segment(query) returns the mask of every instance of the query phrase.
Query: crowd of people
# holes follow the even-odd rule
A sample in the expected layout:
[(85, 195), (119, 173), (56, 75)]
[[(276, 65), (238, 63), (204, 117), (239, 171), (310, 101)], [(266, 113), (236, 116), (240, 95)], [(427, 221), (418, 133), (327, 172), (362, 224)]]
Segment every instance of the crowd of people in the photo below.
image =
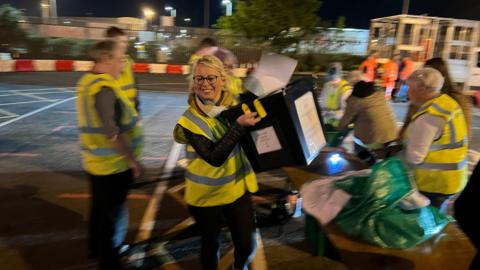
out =
[[(348, 78), (344, 80), (341, 63), (333, 63), (327, 74), (328, 80), (322, 93), (321, 108), (339, 121), (334, 123), (340, 131), (353, 124), (355, 152), (378, 151), (393, 143), (404, 143), (403, 159), (411, 166), (419, 191), (430, 200), (432, 205), (444, 210), (449, 201), (458, 196), (466, 185), (467, 189), (456, 202), (455, 209), (460, 225), (478, 247), (478, 227), (469, 213), (479, 186), (473, 180), (467, 185), (467, 154), (469, 137), (470, 111), (468, 100), (452, 85), (445, 63), (440, 59), (429, 60), (424, 68), (413, 71), (412, 59), (396, 55), (385, 65), (381, 83), (377, 82), (376, 67), (377, 55), (373, 54)], [(246, 128), (256, 125), (260, 120), (256, 112), (243, 114), (232, 124), (218, 116), (221, 112), (238, 103), (238, 95), (243, 91), (241, 81), (231, 72), (237, 61), (232, 53), (216, 45), (213, 39), (206, 39), (191, 60), (190, 89), (187, 108), (176, 124), (173, 135), (176, 142), (186, 145), (188, 162), (185, 174), (185, 200), (200, 232), (202, 243), (200, 261), (204, 270), (217, 269), (219, 258), (219, 237), (224, 220), (231, 233), (234, 247), (235, 269), (248, 269), (256, 250), (256, 229), (253, 206), (250, 194), (258, 190), (255, 173), (238, 141), (247, 134)], [(144, 171), (139, 159), (143, 140), (138, 92), (133, 76), (131, 60), (126, 54), (127, 35), (120, 29), (112, 28), (107, 31), (107, 39), (94, 44), (90, 54), (95, 63), (93, 69), (85, 74), (78, 83), (77, 96), (78, 123), (83, 167), (90, 179), (92, 199), (90, 219), (89, 248), (91, 257), (99, 260), (101, 269), (121, 269), (120, 255), (128, 224), (128, 213), (126, 199), (129, 184)], [(402, 128), (398, 129), (394, 114), (388, 101), (394, 91), (404, 85), (408, 88), (410, 107)], [(478, 166), (473, 175), (479, 175)], [(478, 255), (474, 263), (478, 266)]]

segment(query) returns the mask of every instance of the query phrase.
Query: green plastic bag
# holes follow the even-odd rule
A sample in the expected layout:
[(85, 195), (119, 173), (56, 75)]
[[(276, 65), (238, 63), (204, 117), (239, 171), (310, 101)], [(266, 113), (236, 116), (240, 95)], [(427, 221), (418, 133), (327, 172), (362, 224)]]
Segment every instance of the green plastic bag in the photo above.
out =
[(328, 146), (333, 147), (335, 147), (340, 146), (345, 138), (351, 130), (351, 129), (346, 130), (344, 131), (340, 131), (336, 130), (335, 125), (329, 124), (325, 124), (324, 126), (326, 138)]
[(452, 218), (442, 215), (435, 207), (425, 207), (409, 211), (401, 209), (398, 205), (402, 199), (414, 192), (413, 180), (407, 166), (397, 157), (391, 157), (373, 166), (369, 177), (362, 177), (350, 178), (337, 182), (336, 186), (353, 196), (334, 221), (344, 233), (360, 238), (370, 243), (383, 247), (404, 249), (418, 245), (442, 230)]

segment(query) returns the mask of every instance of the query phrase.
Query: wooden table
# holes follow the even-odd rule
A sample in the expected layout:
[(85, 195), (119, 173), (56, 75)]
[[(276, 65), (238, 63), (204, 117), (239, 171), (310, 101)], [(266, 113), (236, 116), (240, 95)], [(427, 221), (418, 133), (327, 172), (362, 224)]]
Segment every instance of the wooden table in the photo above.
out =
[[(382, 248), (345, 235), (333, 223), (323, 228), (313, 217), (306, 215), (306, 235), (312, 246), (313, 255), (323, 256), (342, 261), (350, 269), (358, 269), (373, 270), (377, 269), (402, 270), (410, 269), (429, 270), (467, 270), (476, 250), (466, 236), (454, 223), (449, 224), (443, 231), (429, 240), (413, 248), (402, 250), (396, 249)], [(328, 164), (327, 159), (333, 153), (322, 153), (310, 166), (301, 168), (292, 167), (284, 168), (294, 186), (298, 189), (305, 183), (329, 175), (336, 171), (341, 172), (364, 169), (365, 165), (353, 155), (341, 154), (344, 161), (341, 168), (333, 168)]]

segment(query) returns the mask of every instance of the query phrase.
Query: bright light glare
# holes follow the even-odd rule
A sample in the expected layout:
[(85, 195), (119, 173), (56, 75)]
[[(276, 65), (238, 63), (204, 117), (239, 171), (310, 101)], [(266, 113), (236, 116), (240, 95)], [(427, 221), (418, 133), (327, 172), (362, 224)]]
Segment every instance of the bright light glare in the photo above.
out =
[(338, 164), (341, 160), (342, 159), (340, 155), (341, 154), (336, 153), (334, 154), (332, 154), (329, 158), (329, 162), (333, 165), (334, 165)]
[(143, 10), (144, 16), (148, 18), (153, 18), (151, 17), (155, 16), (155, 11), (149, 8), (144, 8)]

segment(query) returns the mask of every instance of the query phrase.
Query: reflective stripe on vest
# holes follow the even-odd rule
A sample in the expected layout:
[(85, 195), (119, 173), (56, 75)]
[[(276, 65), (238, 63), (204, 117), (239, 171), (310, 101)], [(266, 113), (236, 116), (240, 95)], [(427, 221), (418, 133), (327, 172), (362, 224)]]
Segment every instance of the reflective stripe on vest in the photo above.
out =
[(94, 175), (107, 175), (117, 173), (129, 169), (123, 157), (115, 148), (105, 133), (105, 129), (95, 107), (95, 96), (105, 87), (111, 89), (120, 104), (122, 113), (119, 125), (119, 132), (126, 135), (130, 141), (130, 146), (135, 156), (139, 156), (143, 142), (143, 137), (139, 119), (135, 110), (128, 100), (125, 93), (121, 90), (117, 82), (111, 76), (104, 74), (97, 74), (87, 73), (81, 78), (77, 91), (77, 97), (76, 106), (79, 111), (78, 118), (78, 125), (80, 136), (80, 144), (83, 162), (83, 168), (88, 172)]
[[(99, 134), (103, 135), (105, 134), (105, 130), (104, 127), (79, 127), (79, 129), (80, 133), (87, 134)], [(125, 125), (120, 125), (119, 130), (120, 128), (120, 133), (133, 129), (138, 123), (139, 121), (139, 117), (134, 117), (130, 123)]]
[(129, 56), (126, 56), (124, 60), (124, 69), (123, 69), (121, 74), (117, 81), (119, 84), (121, 90), (124, 91), (130, 103), (135, 107), (137, 101), (138, 91), (136, 88), (132, 66), (133, 62)]
[[(247, 192), (256, 192), (258, 188), (255, 175), (249, 162), (240, 146), (236, 145), (225, 162), (219, 167), (213, 166), (203, 159), (195, 150), (183, 136), (180, 132), (174, 132), (175, 140), (182, 143), (187, 144), (187, 156), (190, 160), (187, 166), (185, 174), (186, 183), (185, 200), (190, 205), (201, 207), (215, 206), (229, 204), (233, 202)], [(217, 119), (209, 117), (200, 113), (195, 108), (190, 107), (183, 115), (177, 123), (182, 128), (198, 135), (204, 136), (213, 141), (221, 139), (228, 132), (228, 127)]]
[[(87, 152), (93, 155), (103, 157), (118, 155), (119, 155), (119, 152), (114, 148), (101, 148), (89, 149), (85, 146), (82, 145), (81, 148), (82, 150)], [(131, 149), (135, 149), (141, 145), (143, 141), (143, 137), (140, 136), (131, 141), (131, 146), (130, 144)]]
[(422, 163), (415, 166), (415, 167), (420, 169), (435, 170), (446, 170), (444, 171), (458, 170), (463, 169), (468, 163), (468, 158), (465, 158), (465, 159), (458, 163)]
[(445, 120), (445, 124), (442, 130), (441, 136), (432, 143), (430, 147), (427, 155), (421, 164), (415, 165), (414, 172), (416, 182), (420, 191), (433, 193), (448, 194), (453, 194), (461, 191), (464, 187), (467, 181), (468, 140), (466, 130), (466, 123), (461, 109), (457, 102), (447, 95), (444, 94), (429, 101), (421, 107), (419, 111), (412, 117), (413, 121), (424, 114), (440, 117)]
[[(85, 98), (83, 103), (84, 113), (86, 113), (85, 118), (86, 116), (86, 122), (87, 126), (92, 126), (93, 124), (93, 120), (92, 119), (89, 111), (87, 98)], [(89, 89), (94, 85), (98, 83), (107, 80), (104, 78), (97, 78), (84, 87), (84, 89)]]
[[(193, 152), (188, 150), (186, 152), (186, 158), (190, 159), (194, 159), (199, 157), (199, 156), (194, 150)], [(227, 160), (238, 154), (239, 154), (240, 150), (242, 150), (238, 146), (234, 148), (228, 157)]]
[(429, 149), (431, 150), (429, 151), (437, 151), (449, 149), (454, 149), (463, 147), (467, 145), (468, 141), (467, 140), (463, 140), (461, 141), (448, 144), (432, 144)]
[(195, 115), (189, 110), (187, 110), (184, 114), (185, 117), (199, 127), (208, 137), (208, 139), (213, 140), (211, 141), (216, 142), (216, 140), (212, 132), (205, 122)]
[(128, 90), (136, 88), (135, 87), (135, 85), (134, 84), (130, 84), (128, 85), (122, 86), (121, 89), (124, 90)]
[(222, 177), (220, 178), (209, 178), (211, 177), (197, 175), (188, 170), (186, 171), (185, 176), (188, 179), (198, 184), (201, 184), (209, 186), (221, 186), (229, 183), (237, 179), (241, 178), (251, 172), (252, 172), (252, 169), (249, 163), (245, 163), (242, 167), (237, 169), (235, 173), (231, 175)]

